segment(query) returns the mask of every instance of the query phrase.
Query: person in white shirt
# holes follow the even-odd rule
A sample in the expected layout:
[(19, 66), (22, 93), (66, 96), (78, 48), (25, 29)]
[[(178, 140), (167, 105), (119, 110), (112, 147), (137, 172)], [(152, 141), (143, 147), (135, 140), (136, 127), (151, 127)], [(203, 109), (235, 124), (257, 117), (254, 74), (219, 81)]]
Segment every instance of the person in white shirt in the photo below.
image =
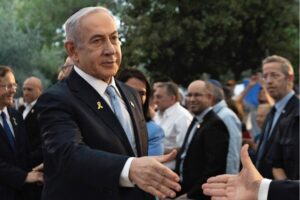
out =
[[(179, 103), (179, 92), (178, 87), (175, 83), (171, 82), (163, 82), (156, 86), (154, 96), (154, 100), (157, 105), (157, 111), (154, 117), (154, 121), (160, 126), (161, 126), (165, 133), (164, 148), (164, 154), (168, 153), (175, 149), (179, 150), (182, 145), (185, 135), (190, 124), (193, 118), (192, 114)], [(173, 161), (166, 165), (173, 170), (175, 167), (175, 162)]]
[(241, 152), (241, 160), (243, 167), (242, 171), (237, 175), (233, 175), (225, 174), (209, 178), (206, 183), (201, 186), (205, 194), (212, 197), (211, 199), (216, 200), (272, 200), (282, 199), (282, 196), (285, 196), (285, 199), (289, 199), (294, 200), (299, 199), (299, 181), (291, 181), (287, 180), (281, 181), (276, 181), (268, 179), (263, 178), (261, 174), (257, 170), (251, 160), (248, 153), (248, 149), (249, 145), (247, 144), (242, 147)]

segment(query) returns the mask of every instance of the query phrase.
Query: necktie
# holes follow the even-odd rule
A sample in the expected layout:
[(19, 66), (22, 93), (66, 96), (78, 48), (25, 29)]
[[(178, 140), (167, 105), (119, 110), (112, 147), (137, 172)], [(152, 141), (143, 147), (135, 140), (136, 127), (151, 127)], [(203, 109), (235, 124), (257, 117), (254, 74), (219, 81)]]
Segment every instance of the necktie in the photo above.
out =
[(257, 152), (256, 168), (257, 167), (258, 167), (263, 155), (265, 151), (265, 147), (267, 142), (269, 139), (271, 135), (273, 121), (276, 111), (276, 109), (274, 105), (270, 112), (270, 114), (267, 120), (269, 121), (267, 123), (265, 129), (263, 132), (262, 138), (261, 140), (261, 144)]
[(12, 132), (7, 122), (6, 118), (6, 114), (3, 112), (1, 112), (1, 116), (3, 121), (3, 128), (7, 138), (13, 150), (15, 150), (15, 140)]
[(195, 116), (190, 126), (186, 135), (181, 149), (181, 153), (179, 159), (180, 159), (179, 166), (179, 173), (181, 181), (183, 181), (183, 165), (186, 154), (190, 143), (191, 137), (190, 139), (190, 134), (193, 134), (200, 125), (199, 126), (199, 122)]
[(122, 112), (121, 103), (120, 99), (114, 87), (110, 85), (109, 85), (106, 90), (106, 92), (108, 95), (109, 96), (113, 111), (117, 117), (124, 130), (131, 145), (134, 152), (136, 153), (135, 142), (133, 135), (133, 132), (131, 128), (130, 121), (125, 117), (125, 113)]

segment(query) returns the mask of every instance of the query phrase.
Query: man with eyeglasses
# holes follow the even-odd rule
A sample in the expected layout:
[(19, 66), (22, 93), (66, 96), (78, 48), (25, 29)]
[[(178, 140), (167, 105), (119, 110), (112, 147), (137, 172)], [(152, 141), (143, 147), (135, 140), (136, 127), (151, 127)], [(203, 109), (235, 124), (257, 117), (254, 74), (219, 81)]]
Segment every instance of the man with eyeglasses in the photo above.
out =
[[(278, 126), (280, 122), (291, 114), (295, 110), (299, 109), (299, 100), (296, 96), (293, 90), (294, 73), (293, 68), (291, 64), (287, 59), (277, 55), (273, 55), (266, 58), (262, 61), (263, 77), (263, 81), (270, 96), (274, 99), (275, 103), (265, 120), (262, 130), (261, 140), (258, 147), (256, 164), (257, 170), (261, 173), (263, 177), (273, 179), (272, 164), (270, 159), (270, 155), (272, 155), (272, 149), (271, 147), (276, 139), (278, 130)], [(298, 141), (288, 141), (287, 139), (286, 146), (291, 145), (292, 143)]]
[(182, 145), (176, 159), (176, 167), (175, 171), (180, 175), (180, 182), (183, 190), (177, 193), (179, 199), (196, 199), (207, 200), (211, 198), (205, 195), (204, 196), (201, 186), (210, 176), (214, 176), (220, 174), (225, 173), (229, 141), (229, 133), (224, 123), (212, 109), (211, 105), (212, 97), (213, 99), (211, 84), (201, 80), (196, 80), (189, 84), (186, 99), (188, 109), (194, 114), (194, 118), (190, 126), (189, 126)]
[(0, 138), (0, 195), (1, 199), (10, 200), (23, 200), (28, 199), (28, 190), (29, 184), (43, 182), (43, 173), (30, 169), (32, 168), (30, 154), (30, 149), (22, 117), (15, 109), (11, 108), (13, 104), (13, 98), (16, 92), (17, 86), (13, 72), (11, 68), (6, 66), (0, 66)]

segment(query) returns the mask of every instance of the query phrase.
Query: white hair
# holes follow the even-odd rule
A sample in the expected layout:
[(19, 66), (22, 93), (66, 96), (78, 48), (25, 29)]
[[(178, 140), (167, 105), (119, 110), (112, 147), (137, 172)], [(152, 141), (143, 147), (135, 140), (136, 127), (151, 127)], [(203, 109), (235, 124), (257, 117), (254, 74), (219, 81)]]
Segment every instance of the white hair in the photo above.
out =
[(68, 18), (64, 25), (66, 35), (66, 39), (65, 42), (72, 41), (76, 46), (80, 46), (80, 22), (82, 18), (96, 12), (104, 12), (108, 13), (114, 20), (114, 17), (110, 10), (104, 7), (86, 7), (81, 9)]

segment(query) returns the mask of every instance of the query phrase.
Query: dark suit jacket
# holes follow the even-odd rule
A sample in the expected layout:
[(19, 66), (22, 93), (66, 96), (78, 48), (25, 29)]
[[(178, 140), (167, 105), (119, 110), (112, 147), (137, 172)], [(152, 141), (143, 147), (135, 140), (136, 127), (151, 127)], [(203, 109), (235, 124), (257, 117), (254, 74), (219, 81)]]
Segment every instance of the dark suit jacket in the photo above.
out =
[[(262, 176), (266, 178), (273, 179), (272, 169), (271, 160), (268, 155), (272, 155), (271, 154), (270, 150), (277, 133), (278, 127), (278, 125), (282, 119), (283, 119), (290, 115), (295, 109), (299, 109), (299, 99), (294, 95), (288, 102), (276, 123), (272, 131), (271, 136), (268, 140), (266, 144), (260, 161), (258, 166), (256, 166), (258, 170), (262, 175)], [(258, 147), (258, 151), (262, 151), (261, 150), (260, 147), (262, 140), (263, 140), (267, 123), (270, 119), (270, 113), (269, 113), (263, 125), (261, 139)]]
[(297, 181), (291, 181), (287, 180), (279, 181), (273, 180), (270, 184), (268, 195), (268, 200), (299, 200), (299, 196), (300, 184), (299, 180)]
[[(147, 199), (146, 194), (137, 187), (131, 188), (120, 187), (119, 184), (120, 175), (125, 163), (130, 156), (135, 156), (123, 129), (117, 118), (103, 98), (82, 78), (73, 70), (68, 78), (63, 81), (59, 82), (43, 94), (38, 100), (37, 105), (40, 114), (39, 118), (44, 148), (44, 176), (45, 180), (42, 200), (64, 200), (68, 199), (77, 200), (94, 200), (143, 199)], [(146, 156), (148, 147), (147, 140), (147, 131), (140, 98), (136, 91), (122, 83), (115, 81), (125, 102), (133, 123), (138, 156)]]
[(3, 127), (0, 124), (0, 199), (7, 200), (17, 200), (26, 199), (24, 191), (25, 187), (24, 183), (27, 173), (30, 169), (30, 153), (29, 144), (25, 130), (24, 123), (21, 115), (15, 110), (11, 108), (8, 108), (8, 114), (9, 112), (11, 122), (14, 130), (16, 145), (16, 151), (13, 151), (5, 135)]
[[(42, 144), (40, 130), (39, 124), (37, 118), (38, 114), (37, 112), (36, 105), (34, 105), (24, 120), (25, 122), (26, 132), (27, 132), (31, 150), (31, 154), (33, 162), (33, 164), (31, 165), (35, 166), (43, 162), (42, 148)], [(25, 106), (21, 106), (19, 109), (20, 112), (23, 113), (25, 109)]]
[[(228, 150), (229, 138), (229, 134), (227, 129), (225, 125), (221, 119), (211, 110), (205, 116), (199, 128), (197, 128), (196, 132), (192, 139), (187, 151), (183, 166), (183, 174), (182, 191), (178, 195), (185, 193), (187, 193), (189, 198), (196, 199), (210, 199), (210, 197), (204, 195), (202, 190), (201, 185), (206, 182), (209, 177), (214, 176), (225, 173), (226, 167), (226, 162)], [(183, 152), (183, 147), (182, 147), (177, 157), (176, 162), (176, 172), (179, 173), (180, 157)], [(192, 128), (193, 124), (191, 124), (188, 130), (189, 133)], [(188, 135), (187, 133), (183, 145), (184, 146), (187, 139)]]
[(271, 165), (275, 168), (280, 168), (284, 169), (286, 176), (287, 174), (287, 179), (294, 180), (300, 180), (299, 173), (299, 109), (296, 109), (287, 117), (281, 120), (278, 127), (278, 132), (271, 148), (269, 157), (272, 161)]

